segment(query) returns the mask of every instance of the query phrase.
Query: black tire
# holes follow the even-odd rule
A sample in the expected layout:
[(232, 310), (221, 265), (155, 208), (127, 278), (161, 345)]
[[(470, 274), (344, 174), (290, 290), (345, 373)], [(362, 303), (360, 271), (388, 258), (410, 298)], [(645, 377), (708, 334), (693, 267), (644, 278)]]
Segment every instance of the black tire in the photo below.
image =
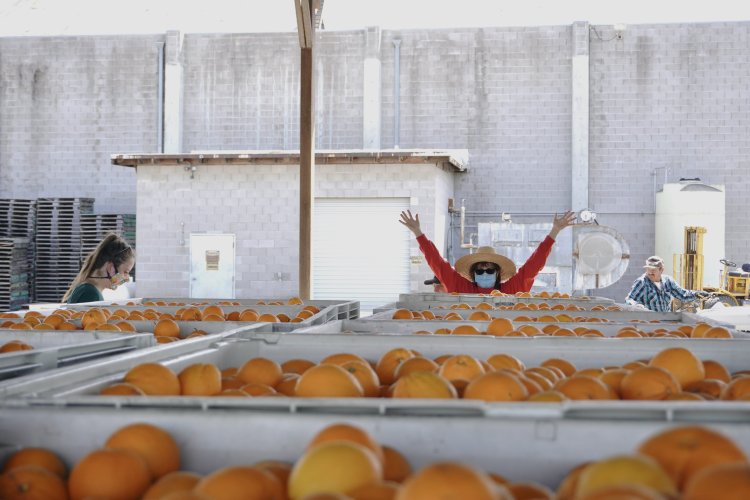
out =
[(713, 296), (704, 302), (703, 307), (704, 309), (708, 309), (720, 302), (726, 305), (731, 307), (738, 306), (738, 302), (732, 296), (724, 294), (718, 294)]

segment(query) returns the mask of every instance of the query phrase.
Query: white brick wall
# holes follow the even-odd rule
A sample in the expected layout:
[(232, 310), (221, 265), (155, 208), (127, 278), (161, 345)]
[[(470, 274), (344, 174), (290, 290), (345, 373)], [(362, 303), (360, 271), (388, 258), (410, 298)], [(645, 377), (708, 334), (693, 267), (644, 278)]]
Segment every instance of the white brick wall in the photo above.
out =
[[(180, 165), (146, 165), (138, 167), (137, 240), (138, 296), (189, 296), (189, 233), (211, 232), (234, 233), (236, 237), (236, 298), (287, 297), (298, 294), (299, 178), (297, 165), (200, 165), (192, 180)], [(376, 164), (316, 165), (316, 197), (419, 197), (418, 209), (426, 234), (433, 234), (436, 216), (443, 215), (436, 208), (447, 206), (447, 199), (453, 195), (453, 175), (434, 165)], [(412, 266), (412, 283), (415, 288), (432, 275), (425, 264)], [(411, 255), (420, 254), (415, 239)], [(398, 225), (398, 213), (394, 213), (393, 223)], [(282, 281), (277, 281), (276, 272), (282, 272)]]

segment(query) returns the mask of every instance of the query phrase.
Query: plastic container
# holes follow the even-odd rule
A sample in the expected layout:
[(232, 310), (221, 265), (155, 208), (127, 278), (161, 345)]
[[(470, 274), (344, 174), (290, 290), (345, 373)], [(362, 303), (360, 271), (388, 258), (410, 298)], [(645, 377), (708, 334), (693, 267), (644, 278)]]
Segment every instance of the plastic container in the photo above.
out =
[(107, 331), (69, 331), (65, 332), (37, 330), (0, 330), (0, 346), (15, 339), (31, 345), (34, 349), (0, 354), (0, 380), (46, 371), (92, 360), (154, 346), (156, 343), (153, 335), (123, 333)]
[[(409, 336), (348, 335), (306, 333), (302, 334), (258, 334), (251, 331), (245, 331), (213, 341), (205, 337), (169, 344), (168, 348), (129, 353), (97, 363), (33, 377), (0, 386), (0, 395), (8, 397), (63, 398), (80, 398), (89, 399), (107, 385), (121, 380), (127, 371), (134, 365), (147, 362), (159, 362), (177, 372), (194, 363), (212, 363), (221, 368), (238, 367), (251, 358), (264, 357), (281, 362), (296, 358), (303, 358), (318, 362), (330, 354), (348, 352), (376, 361), (387, 351), (399, 347), (417, 350), (425, 356), (432, 358), (448, 353), (468, 354), (483, 360), (496, 353), (504, 353), (516, 356), (528, 366), (535, 366), (549, 358), (562, 357), (575, 364), (579, 369), (623, 364), (638, 359), (649, 358), (664, 348), (679, 346), (689, 349), (702, 360), (712, 359), (721, 362), (731, 371), (750, 369), (750, 365), (744, 349), (737, 349), (737, 343), (720, 339), (639, 339), (633, 338), (615, 339), (566, 337), (502, 338), (482, 336), (415, 335)], [(187, 398), (143, 398), (161, 406), (184, 405)], [(120, 398), (98, 397), (94, 398), (99, 405), (114, 404)], [(382, 400), (374, 399), (370, 404), (382, 404)], [(170, 404), (155, 400), (174, 400)], [(200, 343), (192, 342), (199, 339), (208, 339)]]
[[(368, 321), (364, 319), (358, 320), (347, 320), (330, 322), (325, 324), (297, 329), (293, 333), (340, 334), (398, 335), (411, 335), (419, 331), (433, 332), (445, 328), (452, 330), (460, 325), (470, 325), (474, 327), (480, 332), (485, 332), (490, 322), (484, 321), (447, 321), (433, 320), (429, 321), (421, 320), (388, 320)], [(615, 337), (623, 325), (610, 323), (560, 322), (553, 323), (513, 322), (516, 328), (522, 325), (531, 325), (541, 329), (546, 325), (553, 325), (563, 328), (573, 329), (580, 327), (599, 330), (605, 337)], [(660, 324), (635, 324), (638, 328), (649, 333), (659, 328), (666, 328)], [(741, 339), (750, 340), (750, 333), (736, 330), (729, 328), (735, 339)], [(668, 329), (677, 328), (677, 324), (667, 324)], [(431, 337), (444, 335), (433, 335), (419, 334)], [(492, 337), (498, 340), (504, 337)]]
[[(207, 299), (185, 298), (135, 298), (118, 300), (93, 302), (77, 305), (61, 305), (67, 309), (76, 309), (94, 307), (107, 307), (114, 306), (127, 310), (150, 308), (157, 310), (167, 306), (145, 305), (160, 302), (178, 304), (174, 309), (183, 308), (189, 305), (194, 305), (202, 309), (209, 305), (220, 305), (225, 311), (242, 310), (251, 308), (259, 312), (267, 312), (275, 314), (285, 312), (285, 308), (291, 307), (297, 312), (305, 306), (312, 305), (323, 311), (328, 308), (333, 308), (335, 315), (335, 319), (355, 319), (359, 317), (359, 301), (311, 300), (303, 301), (302, 305), (291, 305), (286, 303), (287, 299)], [(268, 305), (268, 302), (281, 302), (283, 305)], [(257, 304), (263, 301), (267, 304)], [(232, 303), (237, 305), (226, 305)]]
[(520, 297), (513, 295), (454, 294), (444, 293), (411, 293), (409, 294), (400, 294), (398, 302), (406, 304), (413, 303), (417, 304), (424, 303), (446, 304), (463, 303), (475, 305), (481, 302), (487, 302), (496, 305), (512, 305), (519, 302), (528, 303), (541, 303), (545, 302), (551, 305), (560, 303), (565, 305), (572, 304), (589, 307), (600, 305), (606, 306), (616, 304), (613, 299), (591, 296), (573, 296), (569, 298), (535, 297)]
[[(518, 317), (538, 318), (544, 316), (553, 316), (564, 315), (574, 318), (596, 318), (605, 319), (611, 322), (628, 323), (638, 320), (646, 322), (652, 321), (657, 322), (690, 323), (694, 324), (698, 322), (693, 314), (687, 313), (670, 312), (664, 313), (640, 311), (577, 311), (555, 310), (496, 310), (482, 310), (494, 318), (501, 317), (511, 319)], [(363, 318), (364, 321), (392, 320), (395, 310), (388, 310)], [(443, 315), (453, 311), (465, 318), (478, 310), (474, 309), (450, 309), (438, 310), (432, 309), (437, 314)]]
[(126, 425), (138, 422), (147, 422), (165, 429), (174, 437), (181, 449), (181, 469), (205, 474), (227, 465), (249, 464), (269, 459), (293, 462), (299, 458), (314, 435), (327, 425), (344, 421), (368, 430), (380, 444), (392, 446), (403, 453), (414, 469), (441, 460), (461, 461), (504, 476), (513, 481), (538, 481), (554, 489), (576, 464), (617, 454), (632, 453), (639, 444), (656, 433), (682, 423), (693, 423), (696, 418), (710, 421), (709, 427), (732, 438), (746, 453), (750, 453), (750, 427), (746, 423), (750, 414), (737, 405), (721, 414), (724, 418), (713, 420), (694, 405), (666, 409), (647, 404), (634, 406), (626, 420), (599, 412), (585, 416), (585, 405), (577, 405), (578, 409), (567, 411), (560, 405), (537, 405), (525, 411), (520, 406), (512, 417), (489, 418), (474, 414), (425, 418), (423, 414), (361, 415), (339, 415), (311, 413), (301, 406), (291, 411), (249, 412), (233, 405), (237, 398), (216, 398), (223, 406), (209, 411), (199, 408), (142, 408), (52, 407), (10, 406), (0, 407), (0, 438), (4, 446), (0, 451), (0, 459), (23, 446), (43, 446), (57, 451), (69, 467), (88, 453), (100, 447), (113, 432)]

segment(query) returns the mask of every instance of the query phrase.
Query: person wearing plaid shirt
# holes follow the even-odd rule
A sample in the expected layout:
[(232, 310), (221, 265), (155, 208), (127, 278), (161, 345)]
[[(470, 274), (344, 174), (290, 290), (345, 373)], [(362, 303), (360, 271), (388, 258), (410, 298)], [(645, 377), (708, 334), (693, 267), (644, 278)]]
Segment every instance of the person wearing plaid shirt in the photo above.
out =
[(667, 275), (663, 274), (664, 269), (663, 260), (657, 256), (647, 258), (644, 274), (635, 281), (626, 299), (626, 303), (657, 312), (667, 312), (671, 311), (672, 298), (676, 298), (681, 301), (689, 301), (705, 296), (705, 292), (687, 290), (678, 285), (674, 279)]

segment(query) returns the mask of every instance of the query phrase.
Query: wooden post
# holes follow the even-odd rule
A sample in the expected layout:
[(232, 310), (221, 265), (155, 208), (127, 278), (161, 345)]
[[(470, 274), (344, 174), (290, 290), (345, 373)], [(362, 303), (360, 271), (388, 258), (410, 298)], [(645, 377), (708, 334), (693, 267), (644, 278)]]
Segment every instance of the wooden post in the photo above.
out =
[(312, 257), (311, 249), (312, 243), (312, 227), (314, 192), (314, 139), (313, 72), (313, 47), (314, 29), (311, 13), (313, 9), (311, 0), (294, 0), (297, 4), (298, 26), (302, 31), (299, 36), (301, 49), (300, 70), (300, 199), (299, 208), (300, 212), (299, 235), (299, 297), (304, 300), (311, 299)]

